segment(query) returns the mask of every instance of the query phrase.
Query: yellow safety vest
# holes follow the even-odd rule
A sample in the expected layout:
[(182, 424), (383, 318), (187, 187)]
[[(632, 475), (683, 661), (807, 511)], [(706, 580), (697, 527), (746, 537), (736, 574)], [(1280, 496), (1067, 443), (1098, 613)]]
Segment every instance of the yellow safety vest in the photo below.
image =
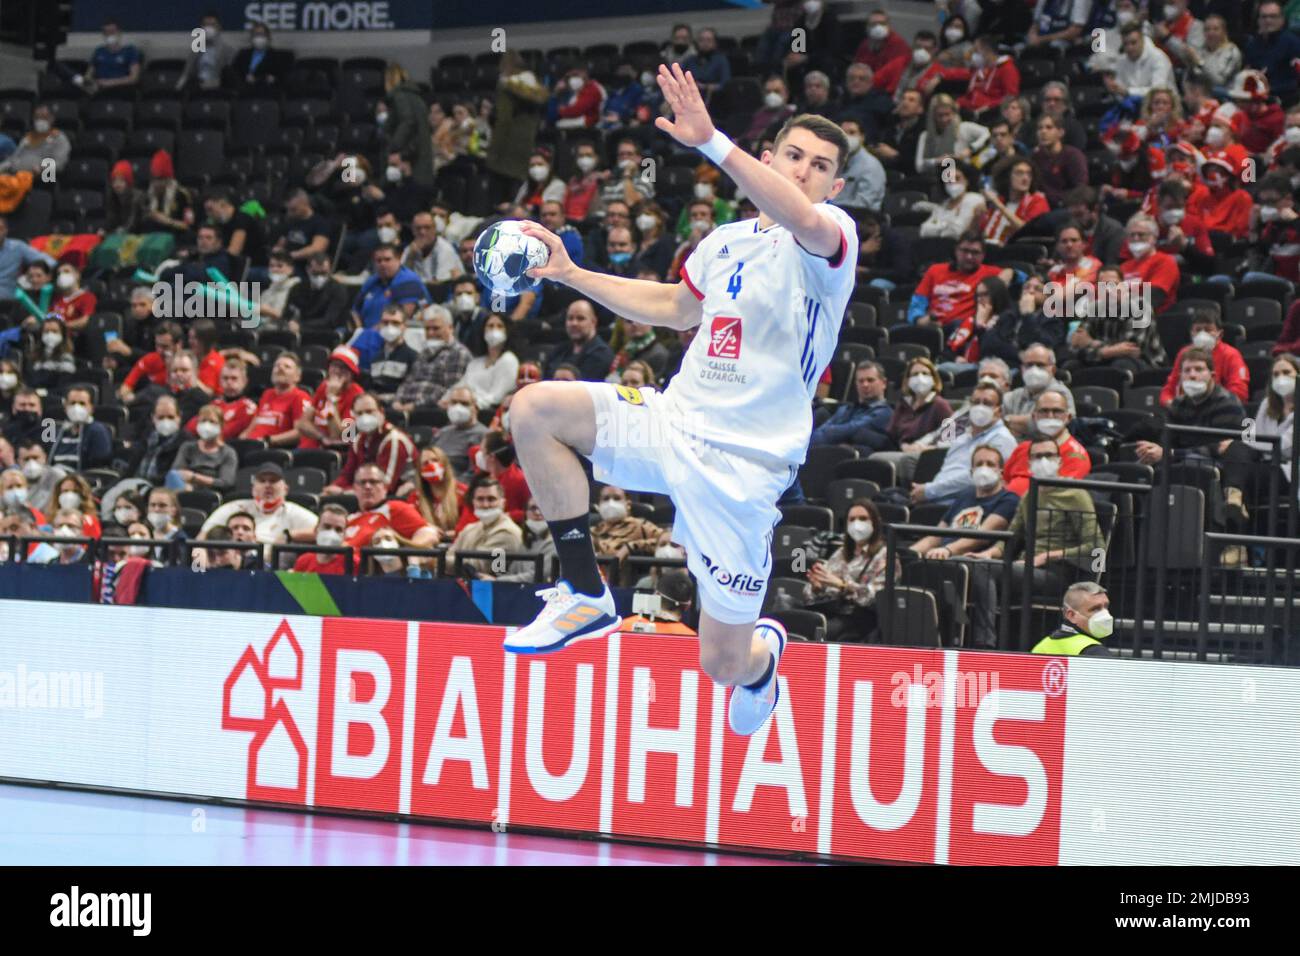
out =
[(1098, 640), (1083, 634), (1077, 634), (1059, 638), (1050, 635), (1044, 638), (1030, 651), (1036, 654), (1047, 654), (1073, 656), (1078, 656), (1082, 651), (1091, 646), (1101, 644)]

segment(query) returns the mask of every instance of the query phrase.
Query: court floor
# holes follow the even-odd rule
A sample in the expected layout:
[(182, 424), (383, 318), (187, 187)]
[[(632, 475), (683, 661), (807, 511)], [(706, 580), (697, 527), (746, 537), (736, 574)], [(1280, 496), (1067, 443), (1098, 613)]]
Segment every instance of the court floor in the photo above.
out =
[(534, 865), (784, 865), (785, 861), (731, 854), (492, 831), (210, 805), (132, 796), (0, 784), (0, 865), (444, 865), (467, 866)]

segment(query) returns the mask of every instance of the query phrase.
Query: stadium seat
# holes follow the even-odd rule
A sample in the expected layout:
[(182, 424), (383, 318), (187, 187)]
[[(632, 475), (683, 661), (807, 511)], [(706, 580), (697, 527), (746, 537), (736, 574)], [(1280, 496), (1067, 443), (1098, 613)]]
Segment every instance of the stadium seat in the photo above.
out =
[(819, 612), (802, 609), (790, 609), (792, 610), (774, 611), (770, 616), (777, 620), (786, 628), (788, 636), (793, 640), (800, 640), (814, 642), (825, 642), (828, 627), (826, 617)]
[(799, 481), (806, 497), (820, 501), (824, 499), (826, 485), (836, 474), (836, 469), (845, 462), (857, 458), (858, 452), (853, 447), (845, 445), (817, 445), (809, 447), (806, 460), (799, 471)]
[(831, 508), (813, 505), (784, 505), (778, 507), (782, 515), (780, 524), (805, 526), (817, 531), (829, 532), (834, 530), (835, 517)]
[(937, 561), (921, 560), (907, 562), (903, 567), (900, 581), (903, 586), (924, 589), (935, 596), (939, 612), (939, 631), (941, 641), (946, 636), (949, 646), (964, 646), (966, 629), (969, 622), (966, 608), (969, 603), (969, 566), (961, 561)]
[(805, 579), (794, 577), (772, 577), (768, 583), (768, 590), (765, 603), (764, 614), (771, 614), (773, 610), (800, 609), (804, 607), (804, 588), (806, 583)]
[(927, 589), (897, 586), (890, 592), (881, 594), (877, 603), (880, 607), (881, 621), (880, 631), (882, 643), (897, 646), (920, 647), (941, 647), (940, 619), (937, 599)]
[(176, 177), (184, 183), (204, 183), (211, 177), (222, 172), (225, 147), (225, 137), (220, 133), (207, 130), (193, 130), (187, 129), (180, 134), (177, 150)]

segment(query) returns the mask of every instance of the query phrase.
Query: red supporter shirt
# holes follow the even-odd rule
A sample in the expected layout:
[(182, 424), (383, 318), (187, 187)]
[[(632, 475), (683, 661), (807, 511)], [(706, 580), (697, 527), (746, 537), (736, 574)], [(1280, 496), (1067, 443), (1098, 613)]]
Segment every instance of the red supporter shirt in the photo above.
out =
[(89, 318), (95, 312), (97, 305), (97, 296), (93, 293), (82, 288), (68, 298), (56, 293), (50, 304), (49, 313), (58, 316), (67, 324)]
[[(332, 403), (337, 402), (338, 413), (340, 420), (346, 420), (351, 417), (352, 402), (363, 393), (363, 389), (355, 382), (351, 382), (337, 398), (330, 398), (327, 389), (327, 382), (322, 382), (317, 388), (311, 403), (314, 410), (313, 422), (322, 433), (328, 433), (328, 409)], [(318, 439), (302, 438), (299, 445), (300, 448), (319, 448), (323, 445)]]
[[(248, 397), (240, 397), (232, 400), (217, 398), (212, 403), (222, 410), (223, 418), (222, 438), (227, 442), (240, 437), (252, 422), (258, 410), (258, 406)], [(189, 434), (197, 435), (197, 414), (186, 423), (185, 429)]]
[(911, 45), (898, 33), (892, 29), (877, 49), (872, 49), (872, 40), (868, 37), (863, 39), (855, 52), (854, 61), (867, 63), (877, 75), (875, 85), (879, 86), (879, 73), (888, 64), (899, 59), (910, 59), (912, 55)]
[(220, 394), (220, 374), (226, 359), (215, 349), (201, 360), (198, 372), (198, 378), (205, 386), (215, 394)]
[[(1029, 463), (1029, 449), (1032, 442), (1023, 440), (1017, 447), (1007, 462), (1004, 471), (1006, 489), (1022, 497), (1028, 492), (1031, 474)], [(1061, 458), (1059, 477), (1069, 479), (1083, 479), (1090, 473), (1091, 466), (1090, 458), (1084, 446), (1071, 435), (1059, 447)]]
[[(1248, 367), (1240, 351), (1220, 339), (1216, 345), (1212, 356), (1214, 365), (1215, 382), (1237, 397), (1244, 405), (1248, 403), (1250, 392), (1250, 376)], [(1160, 394), (1160, 404), (1165, 407), (1177, 397), (1182, 359), (1185, 352), (1190, 346), (1184, 346), (1178, 353), (1173, 364), (1173, 368)]]
[[(505, 508), (508, 515), (518, 526), (523, 527), (526, 516), (527, 503), (531, 493), (523, 473), (517, 462), (513, 462), (510, 466), (498, 475), (497, 479), (501, 484), (505, 499)], [(462, 492), (461, 499), (461, 508), (455, 531), (456, 535), (466, 526), (478, 520), (473, 511), (472, 502)], [(469, 452), (472, 461), (476, 449), (471, 448)]]
[(1010, 56), (1001, 56), (993, 64), (982, 67), (971, 73), (968, 89), (958, 100), (958, 104), (961, 109), (977, 112), (1000, 105), (1005, 97), (1019, 95), (1021, 78), (1018, 69)]
[[(1198, 215), (1185, 214), (1178, 227), (1191, 245), (1203, 255), (1212, 257), (1214, 253), (1208, 230), (1203, 219)], [(1179, 251), (1175, 249), (1169, 238), (1171, 229), (1158, 214), (1155, 218), (1158, 226), (1157, 251), (1173, 254)]]
[(329, 560), (322, 562), (318, 554), (314, 552), (300, 554), (293, 568), (293, 572), (298, 572), (341, 575), (346, 573), (345, 556), (341, 554), (333, 554), (329, 556)]
[(1257, 113), (1247, 112), (1248, 123), (1242, 135), (1241, 145), (1251, 154), (1265, 153), (1271, 145), (1282, 135), (1285, 123), (1285, 112), (1277, 102), (1266, 103)]
[(145, 378), (158, 385), (167, 385), (167, 374), (166, 361), (158, 350), (146, 354), (136, 362), (125, 378), (123, 384), (131, 390), (135, 390), (138, 383)]
[(282, 393), (273, 388), (267, 389), (262, 395), (256, 408), (253, 420), (253, 429), (247, 437), (257, 439), (264, 439), (293, 429), (298, 419), (311, 408), (311, 398), (305, 391), (296, 387)]
[(1205, 196), (1193, 207), (1189, 207), (1188, 212), (1202, 219), (1207, 230), (1224, 232), (1238, 239), (1246, 239), (1249, 233), (1251, 212), (1253, 208), (1253, 201), (1249, 193), (1242, 189), (1231, 189), (1219, 194), (1208, 190)]
[(929, 268), (913, 293), (928, 298), (927, 311), (934, 321), (946, 326), (973, 315), (975, 308), (974, 296), (977, 285), (986, 278), (999, 276), (1000, 270), (992, 265), (982, 265), (971, 273), (961, 273), (950, 263), (936, 263)]
[(386, 527), (391, 527), (404, 539), (410, 540), (422, 529), (430, 526), (414, 506), (399, 500), (389, 500), (373, 510), (357, 512), (349, 517), (347, 529), (344, 535), (344, 544), (359, 549), (368, 546), (375, 533)]
[(409, 463), (415, 459), (417, 452), (411, 438), (390, 423), (385, 422), (382, 430), (360, 436), (350, 448), (342, 469), (335, 483), (343, 489), (351, 488), (357, 469), (364, 464), (376, 464), (383, 470), (388, 482), (387, 493), (393, 494), (407, 470)]
[(1157, 313), (1163, 313), (1175, 302), (1180, 281), (1180, 270), (1176, 260), (1170, 255), (1155, 250), (1141, 260), (1123, 257), (1127, 254), (1127, 243), (1121, 253), (1121, 271), (1124, 278), (1131, 283), (1151, 283), (1152, 287), (1165, 293), (1166, 297), (1163, 303), (1156, 309)]
[[(1001, 245), (1006, 243), (1017, 230), (1003, 213), (995, 207), (990, 206), (982, 230), (984, 237), (987, 241)], [(1040, 191), (1025, 194), (1013, 210), (1016, 217), (1026, 224), (1040, 216), (1050, 212), (1050, 206), (1045, 196)]]

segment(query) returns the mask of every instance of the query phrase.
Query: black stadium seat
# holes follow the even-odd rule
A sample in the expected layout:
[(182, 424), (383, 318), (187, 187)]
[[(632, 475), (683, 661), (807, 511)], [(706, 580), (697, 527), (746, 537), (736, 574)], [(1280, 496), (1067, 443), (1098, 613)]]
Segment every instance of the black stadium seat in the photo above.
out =
[(225, 145), (225, 137), (220, 133), (208, 130), (187, 130), (181, 133), (177, 146), (177, 154), (175, 166), (177, 178), (183, 182), (202, 182), (222, 171)]

